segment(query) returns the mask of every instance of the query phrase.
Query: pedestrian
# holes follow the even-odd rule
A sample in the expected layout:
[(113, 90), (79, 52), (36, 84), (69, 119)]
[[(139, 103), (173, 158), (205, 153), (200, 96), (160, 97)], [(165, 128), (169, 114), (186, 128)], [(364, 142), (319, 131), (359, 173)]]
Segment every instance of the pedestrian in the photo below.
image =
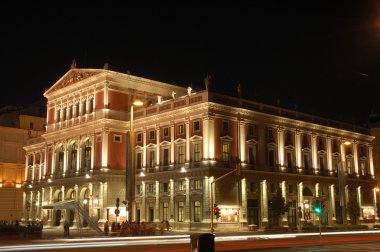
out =
[(160, 226), (160, 234), (163, 235), (164, 233), (164, 224), (165, 226), (164, 221), (161, 221)]
[(66, 220), (64, 223), (64, 237), (68, 236), (67, 237), (70, 235), (69, 234), (69, 224)]
[(107, 235), (109, 234), (109, 225), (107, 220), (104, 225), (104, 234)]
[(170, 221), (166, 220), (165, 221), (166, 230), (169, 231), (170, 225), (169, 226), (169, 222)]

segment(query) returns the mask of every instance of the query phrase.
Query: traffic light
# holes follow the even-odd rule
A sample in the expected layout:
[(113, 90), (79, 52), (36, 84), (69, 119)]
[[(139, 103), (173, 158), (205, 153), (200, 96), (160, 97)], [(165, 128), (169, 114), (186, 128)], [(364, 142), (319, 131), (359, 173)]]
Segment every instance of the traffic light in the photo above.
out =
[(323, 214), (324, 210), (324, 206), (320, 200), (317, 200), (314, 202), (313, 209), (314, 214), (318, 214), (319, 215)]
[(220, 207), (219, 209), (218, 204), (214, 204), (214, 214), (217, 219), (220, 217)]

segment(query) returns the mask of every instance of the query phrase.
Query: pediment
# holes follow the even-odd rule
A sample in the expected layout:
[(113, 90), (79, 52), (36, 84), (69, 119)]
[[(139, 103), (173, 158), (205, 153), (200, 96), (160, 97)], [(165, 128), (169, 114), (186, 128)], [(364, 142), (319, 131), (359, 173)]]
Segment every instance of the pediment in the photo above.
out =
[(44, 95), (48, 95), (56, 91), (64, 88), (93, 76), (98, 74), (102, 72), (104, 70), (92, 69), (71, 69), (50, 88), (44, 93)]

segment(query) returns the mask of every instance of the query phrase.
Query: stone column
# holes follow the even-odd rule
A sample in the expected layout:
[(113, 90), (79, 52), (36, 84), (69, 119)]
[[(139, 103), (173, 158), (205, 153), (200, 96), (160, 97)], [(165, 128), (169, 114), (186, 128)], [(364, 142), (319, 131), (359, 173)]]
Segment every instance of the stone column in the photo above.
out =
[(27, 181), (28, 181), (29, 169), (28, 170), (29, 159), (29, 155), (27, 155), (29, 154), (25, 155), (25, 161), (26, 159), (25, 166), (25, 175), (24, 180)]
[[(286, 181), (282, 181), (280, 184), (281, 192), (281, 194), (284, 199), (285, 205), (287, 202), (286, 185), (287, 187)], [(288, 227), (288, 214), (286, 211), (285, 213), (282, 217), (282, 221), (281, 225), (284, 227)]]
[(333, 171), (332, 160), (332, 148), (331, 137), (329, 136), (327, 136), (326, 141), (326, 147), (327, 163), (328, 171), (331, 173)]
[(281, 170), (284, 165), (284, 131), (282, 127), (278, 127), (277, 133), (278, 137), (278, 157), (279, 167)]
[[(303, 195), (303, 182), (299, 182), (297, 185), (298, 188), (297, 189), (298, 206), (299, 209), (300, 208), (301, 212), (304, 213), (304, 206)], [(305, 218), (304, 214), (302, 216), (299, 220), (300, 223), (304, 223), (305, 219), (304, 216)], [(299, 210), (298, 208), (297, 210), (297, 215)]]
[[(296, 161), (296, 165), (299, 170), (302, 166), (302, 156), (301, 158), (302, 153), (301, 138), (300, 132), (301, 131), (297, 130), (295, 132), (295, 147)], [(298, 209), (297, 210), (298, 212)]]
[(102, 168), (108, 168), (108, 140), (109, 132), (107, 131), (103, 131), (102, 134)]
[(239, 214), (239, 217), (241, 225), (246, 226), (247, 224), (247, 192), (246, 179), (244, 178), (242, 179), (241, 180), (241, 197), (242, 201), (241, 210)]
[(240, 140), (240, 158), (241, 162), (245, 163), (247, 162), (246, 149), (247, 134), (246, 131), (246, 124), (242, 121), (241, 120), (239, 126), (240, 136), (239, 134)]
[(175, 212), (174, 191), (174, 182), (171, 178), (170, 181), (170, 217), (169, 221), (170, 223), (174, 223), (175, 222), (174, 218)]
[(362, 197), (361, 190), (361, 186), (358, 186), (357, 189), (357, 199), (360, 211), (360, 213), (359, 220), (362, 221), (363, 219), (362, 203)]
[(268, 224), (268, 203), (267, 186), (267, 182), (266, 180), (262, 180), (260, 183), (260, 197), (261, 205), (260, 203), (261, 210), (260, 208), (261, 218), (261, 227), (263, 228), (267, 226)]
[(28, 221), (32, 221), (33, 219), (33, 191), (30, 191), (30, 207), (28, 215)]
[(358, 163), (359, 158), (358, 154), (357, 141), (354, 141), (353, 144), (353, 148), (354, 162), (353, 167), (354, 165), (354, 172), (356, 176), (359, 174), (359, 161)]
[(209, 123), (210, 119), (206, 116), (207, 117), (204, 117), (202, 122), (203, 130), (203, 146), (202, 151), (203, 149), (203, 154), (202, 156), (204, 160), (208, 160), (209, 158)]
[(349, 201), (349, 189), (348, 185), (345, 185), (344, 189), (345, 191), (345, 195), (346, 209), (345, 214), (346, 212), (346, 218), (348, 224), (351, 221), (350, 216), (350, 215), (347, 210), (347, 206)]
[(155, 181), (155, 203), (154, 214), (154, 218), (155, 222), (159, 223), (160, 221), (160, 189), (159, 191), (160, 187), (159, 181)]
[(312, 133), (311, 138), (311, 148), (312, 164), (314, 172), (314, 173), (317, 172), (318, 166), (318, 155), (317, 138), (316, 134)]
[(368, 146), (369, 164), (371, 178), (374, 178), (374, 171), (373, 156), (373, 146), (371, 145)]
[[(91, 174), (93, 173), (94, 165), (94, 154), (95, 156), (94, 152), (95, 140), (95, 138), (93, 134), (90, 138), (91, 144), (91, 157), (90, 170)], [(108, 156), (107, 158), (107, 163), (108, 161)], [(107, 148), (108, 150), (108, 145)]]
[[(146, 219), (146, 185), (144, 181), (142, 181), (142, 199), (140, 207), (140, 221), (146, 221), (147, 217)], [(156, 221), (155, 219), (154, 221)]]
[(189, 120), (187, 120), (185, 124), (186, 129), (185, 133), (186, 131), (186, 161), (184, 162), (189, 163), (190, 161), (190, 133), (189, 124)]
[(210, 180), (207, 176), (206, 178), (205, 176), (203, 186), (204, 184), (203, 191), (203, 212), (203, 222), (206, 223), (210, 223)]
[(160, 165), (161, 164), (160, 159), (160, 129), (159, 125), (157, 125), (156, 130), (156, 159), (157, 161), (156, 163), (158, 170)]
[(373, 188), (372, 190), (373, 200), (373, 205), (375, 216), (375, 222), (378, 223), (379, 221), (379, 217), (377, 211), (377, 190), (378, 190), (377, 188)]
[(146, 140), (146, 129), (144, 129), (143, 132), (143, 167), (146, 168), (147, 164), (146, 166), (147, 160), (147, 155)]
[(329, 204), (330, 202), (329, 206), (330, 210), (329, 217), (329, 225), (334, 224), (335, 224), (336, 220), (336, 216), (335, 215), (336, 211), (335, 206), (335, 188), (334, 184), (333, 184), (329, 186)]
[(66, 175), (67, 168), (68, 164), (68, 144), (66, 143), (62, 146), (64, 146), (64, 160), (63, 167), (62, 176), (65, 177)]
[(170, 164), (174, 164), (175, 159), (174, 154), (175, 154), (174, 149), (174, 139), (175, 141), (174, 132), (174, 122), (172, 122), (172, 124), (170, 126), (170, 143), (171, 141), (170, 146)]
[(106, 208), (104, 207), (105, 203), (104, 198), (105, 191), (104, 190), (104, 184), (103, 182), (99, 182), (99, 200), (98, 198), (100, 212), (99, 214), (99, 218), (100, 218), (98, 222), (103, 226), (104, 224), (107, 220), (106, 212), (107, 212)]
[(187, 177), (185, 180), (186, 186), (185, 184), (186, 192), (185, 209), (185, 217), (184, 222), (187, 223), (188, 223), (190, 229), (190, 218), (191, 220), (190, 213), (190, 185), (189, 180)]
[[(53, 226), (53, 210), (51, 209), (48, 210), (49, 215), (48, 222), (48, 226)], [(52, 190), (53, 190), (51, 186), (49, 188), (49, 204), (52, 204), (52, 194), (53, 194)]]

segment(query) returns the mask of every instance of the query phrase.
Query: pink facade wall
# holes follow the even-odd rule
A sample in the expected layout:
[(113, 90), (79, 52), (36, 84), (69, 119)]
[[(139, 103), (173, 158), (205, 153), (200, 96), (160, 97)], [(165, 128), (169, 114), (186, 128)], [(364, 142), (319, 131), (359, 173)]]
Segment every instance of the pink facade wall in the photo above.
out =
[(102, 91), (97, 93), (96, 94), (96, 99), (95, 110), (103, 109), (104, 107), (104, 91)]
[(54, 106), (52, 109), (51, 107), (48, 111), (48, 124), (50, 124), (54, 123), (55, 110)]
[(109, 91), (108, 95), (109, 105), (109, 109), (120, 110), (128, 111), (129, 107), (128, 99), (128, 95), (126, 94), (114, 91)]
[[(110, 132), (108, 135), (108, 164), (110, 169), (125, 170), (126, 168), (126, 138), (125, 134), (120, 133)], [(121, 135), (123, 141), (119, 142), (114, 142), (114, 137), (115, 133), (117, 135)]]

